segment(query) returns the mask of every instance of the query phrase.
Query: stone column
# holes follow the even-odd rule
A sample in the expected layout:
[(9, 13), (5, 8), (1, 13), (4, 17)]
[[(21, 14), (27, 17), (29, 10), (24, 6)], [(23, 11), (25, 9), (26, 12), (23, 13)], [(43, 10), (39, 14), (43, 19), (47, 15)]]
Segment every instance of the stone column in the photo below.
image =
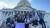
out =
[(4, 14), (2, 15), (5, 15), (5, 11), (1, 12)]
[(24, 10), (23, 13), (24, 15)]
[(17, 12), (18, 14), (18, 11)]
[(20, 13), (21, 15), (21, 10)]
[(13, 15), (15, 15), (15, 12), (13, 10)]
[(8, 15), (9, 17), (9, 13), (8, 11)]

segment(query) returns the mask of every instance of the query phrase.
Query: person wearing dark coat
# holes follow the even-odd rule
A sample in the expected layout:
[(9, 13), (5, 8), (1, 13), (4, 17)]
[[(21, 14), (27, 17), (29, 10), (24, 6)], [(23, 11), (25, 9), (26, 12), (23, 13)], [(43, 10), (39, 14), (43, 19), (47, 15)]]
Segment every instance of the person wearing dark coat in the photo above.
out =
[(46, 27), (44, 20), (44, 15), (46, 14), (38, 13), (37, 13), (40, 19), (39, 23), (43, 26), (41, 27), (44, 28), (45, 27), (46, 28)]
[[(10, 27), (11, 28), (11, 25), (15, 23), (14, 22), (10, 17), (8, 19), (7, 17), (6, 23), (7, 27)], [(14, 28), (15, 24), (13, 27)]]
[[(25, 20), (26, 24), (25, 22), (25, 28), (29, 28), (29, 23), (28, 22), (29, 18), (29, 14), (25, 14), (25, 18), (26, 22)], [(30, 15), (30, 17), (31, 17), (31, 16)]]

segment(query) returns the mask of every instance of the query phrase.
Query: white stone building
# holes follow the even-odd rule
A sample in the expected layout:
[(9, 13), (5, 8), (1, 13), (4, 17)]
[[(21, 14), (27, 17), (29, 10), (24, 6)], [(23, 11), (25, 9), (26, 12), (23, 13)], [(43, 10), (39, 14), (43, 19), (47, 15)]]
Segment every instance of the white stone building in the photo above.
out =
[(17, 13), (23, 13), (23, 14), (28, 12), (32, 12), (32, 11), (37, 9), (32, 8), (30, 3), (26, 0), (21, 0), (17, 5), (17, 6), (12, 9), (7, 9), (9, 8), (6, 9), (2, 8), (4, 9), (0, 10), (0, 14), (1, 18), (0, 16), (0, 22), (2, 22), (3, 20), (7, 20), (5, 19), (16, 14)]
[(17, 6), (12, 9), (7, 9), (9, 8), (0, 10), (0, 26), (2, 24), (3, 20), (5, 20), (9, 17), (15, 15), (17, 13), (23, 13), (23, 14), (28, 12), (39, 11), (45, 14), (44, 19), (48, 19), (44, 21), (50, 22), (50, 21), (47, 20), (50, 20), (50, 14), (45, 12), (46, 11), (37, 10), (31, 7), (31, 4), (26, 0), (21, 0), (17, 5)]

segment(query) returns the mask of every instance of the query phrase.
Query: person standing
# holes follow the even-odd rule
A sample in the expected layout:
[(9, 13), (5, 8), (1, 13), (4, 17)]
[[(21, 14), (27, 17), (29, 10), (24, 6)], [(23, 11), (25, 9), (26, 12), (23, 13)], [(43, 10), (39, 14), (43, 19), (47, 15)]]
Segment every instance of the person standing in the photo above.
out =
[(17, 22), (15, 28), (25, 28), (25, 25), (24, 20), (20, 14), (17, 16)]
[(30, 19), (29, 21), (30, 17), (29, 19), (29, 14), (26, 14), (25, 17), (25, 28), (29, 28), (29, 23)]

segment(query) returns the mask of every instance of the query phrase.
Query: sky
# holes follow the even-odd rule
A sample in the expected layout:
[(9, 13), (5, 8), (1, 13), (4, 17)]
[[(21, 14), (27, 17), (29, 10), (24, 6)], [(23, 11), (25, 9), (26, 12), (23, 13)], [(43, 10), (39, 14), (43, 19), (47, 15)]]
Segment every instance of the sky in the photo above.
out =
[[(50, 0), (28, 0), (33, 8), (37, 9), (38, 10), (42, 10), (50, 13)], [(0, 9), (5, 8), (14, 8), (20, 0), (0, 0)]]

